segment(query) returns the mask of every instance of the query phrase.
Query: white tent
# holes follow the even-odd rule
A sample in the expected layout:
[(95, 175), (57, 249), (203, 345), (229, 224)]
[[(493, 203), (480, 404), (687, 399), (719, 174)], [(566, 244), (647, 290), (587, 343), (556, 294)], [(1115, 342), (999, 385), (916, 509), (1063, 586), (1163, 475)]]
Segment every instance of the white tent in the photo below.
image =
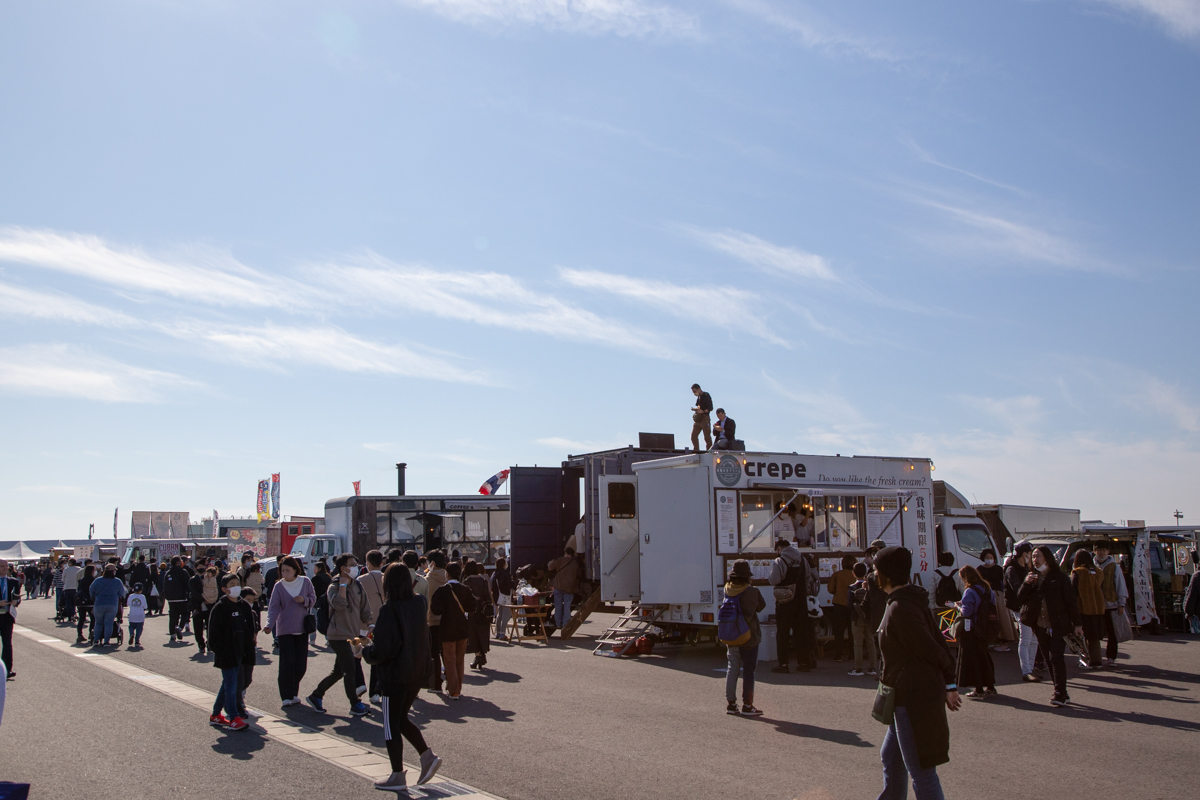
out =
[(12, 562), (34, 561), (46, 557), (48, 553), (39, 553), (30, 547), (24, 542), (18, 542), (7, 550), (0, 550), (0, 558)]

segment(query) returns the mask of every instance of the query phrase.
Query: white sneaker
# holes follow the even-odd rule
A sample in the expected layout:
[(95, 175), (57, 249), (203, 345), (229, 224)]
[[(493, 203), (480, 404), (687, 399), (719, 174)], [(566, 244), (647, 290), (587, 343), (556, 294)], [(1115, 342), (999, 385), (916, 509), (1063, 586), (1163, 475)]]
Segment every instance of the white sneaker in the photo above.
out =
[(862, 671), (857, 669), (853, 669), (848, 672), (848, 675), (857, 677), (865, 675)]
[(876, 669), (871, 669), (867, 671), (866, 675), (870, 676), (874, 676), (873, 677), (878, 675), (878, 673)]
[(435, 755), (430, 748), (420, 755), (421, 771), (417, 784), (425, 784), (434, 777), (442, 762), (440, 758)]
[(379, 790), (390, 791), (401, 791), (407, 789), (406, 777), (404, 772), (393, 772), (387, 777), (374, 783), (375, 788)]
[(375, 705), (382, 705), (382, 696), (378, 694), (374, 694), (369, 698), (371, 703)]
[(286, 708), (296, 704), (297, 701), (293, 699), (286, 699), (281, 702), (281, 707)]

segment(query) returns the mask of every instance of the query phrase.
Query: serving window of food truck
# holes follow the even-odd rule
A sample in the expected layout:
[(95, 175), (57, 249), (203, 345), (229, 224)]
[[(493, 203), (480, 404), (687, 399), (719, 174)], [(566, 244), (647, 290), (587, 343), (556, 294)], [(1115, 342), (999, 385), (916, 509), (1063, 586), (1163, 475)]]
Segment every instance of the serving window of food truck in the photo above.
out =
[[(797, 494), (793, 491), (742, 490), (740, 494), (740, 548), (745, 553), (773, 552), (776, 539), (796, 540), (801, 550), (864, 550), (863, 535), (867, 527), (867, 497), (851, 495), (827, 495)], [(893, 514), (896, 500), (893, 496), (890, 500)]]

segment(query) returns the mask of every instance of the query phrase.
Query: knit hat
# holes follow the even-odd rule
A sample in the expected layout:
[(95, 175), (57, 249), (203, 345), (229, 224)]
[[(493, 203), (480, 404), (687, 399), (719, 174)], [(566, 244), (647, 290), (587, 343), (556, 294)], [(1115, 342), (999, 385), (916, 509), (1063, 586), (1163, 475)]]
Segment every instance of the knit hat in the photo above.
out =
[(731, 577), (750, 579), (752, 575), (751, 567), (748, 561), (744, 559), (738, 559), (733, 562), (731, 573)]
[(874, 558), (873, 563), (876, 570), (888, 578), (891, 583), (896, 584), (907, 583), (908, 576), (912, 566), (912, 553), (905, 548), (897, 546), (889, 546), (880, 551)]

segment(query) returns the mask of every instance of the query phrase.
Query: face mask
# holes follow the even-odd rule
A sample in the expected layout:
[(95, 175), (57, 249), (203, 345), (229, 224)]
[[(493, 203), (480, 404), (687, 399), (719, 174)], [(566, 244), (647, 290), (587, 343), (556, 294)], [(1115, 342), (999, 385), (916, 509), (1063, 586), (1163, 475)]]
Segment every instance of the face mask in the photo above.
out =
[(349, 568), (349, 576), (352, 580), (357, 577), (361, 569), (357, 566), (353, 566)]
[(988, 566), (991, 566), (995, 564), (995, 559), (991, 558), (986, 558), (988, 559), (984, 559), (984, 564)]
[(1049, 564), (1043, 564), (1037, 568), (1037, 572), (1043, 573), (1047, 572), (1049, 568)]
[(242, 590), (240, 586), (235, 586), (228, 589), (228, 593), (231, 598), (235, 600), (239, 598)]

